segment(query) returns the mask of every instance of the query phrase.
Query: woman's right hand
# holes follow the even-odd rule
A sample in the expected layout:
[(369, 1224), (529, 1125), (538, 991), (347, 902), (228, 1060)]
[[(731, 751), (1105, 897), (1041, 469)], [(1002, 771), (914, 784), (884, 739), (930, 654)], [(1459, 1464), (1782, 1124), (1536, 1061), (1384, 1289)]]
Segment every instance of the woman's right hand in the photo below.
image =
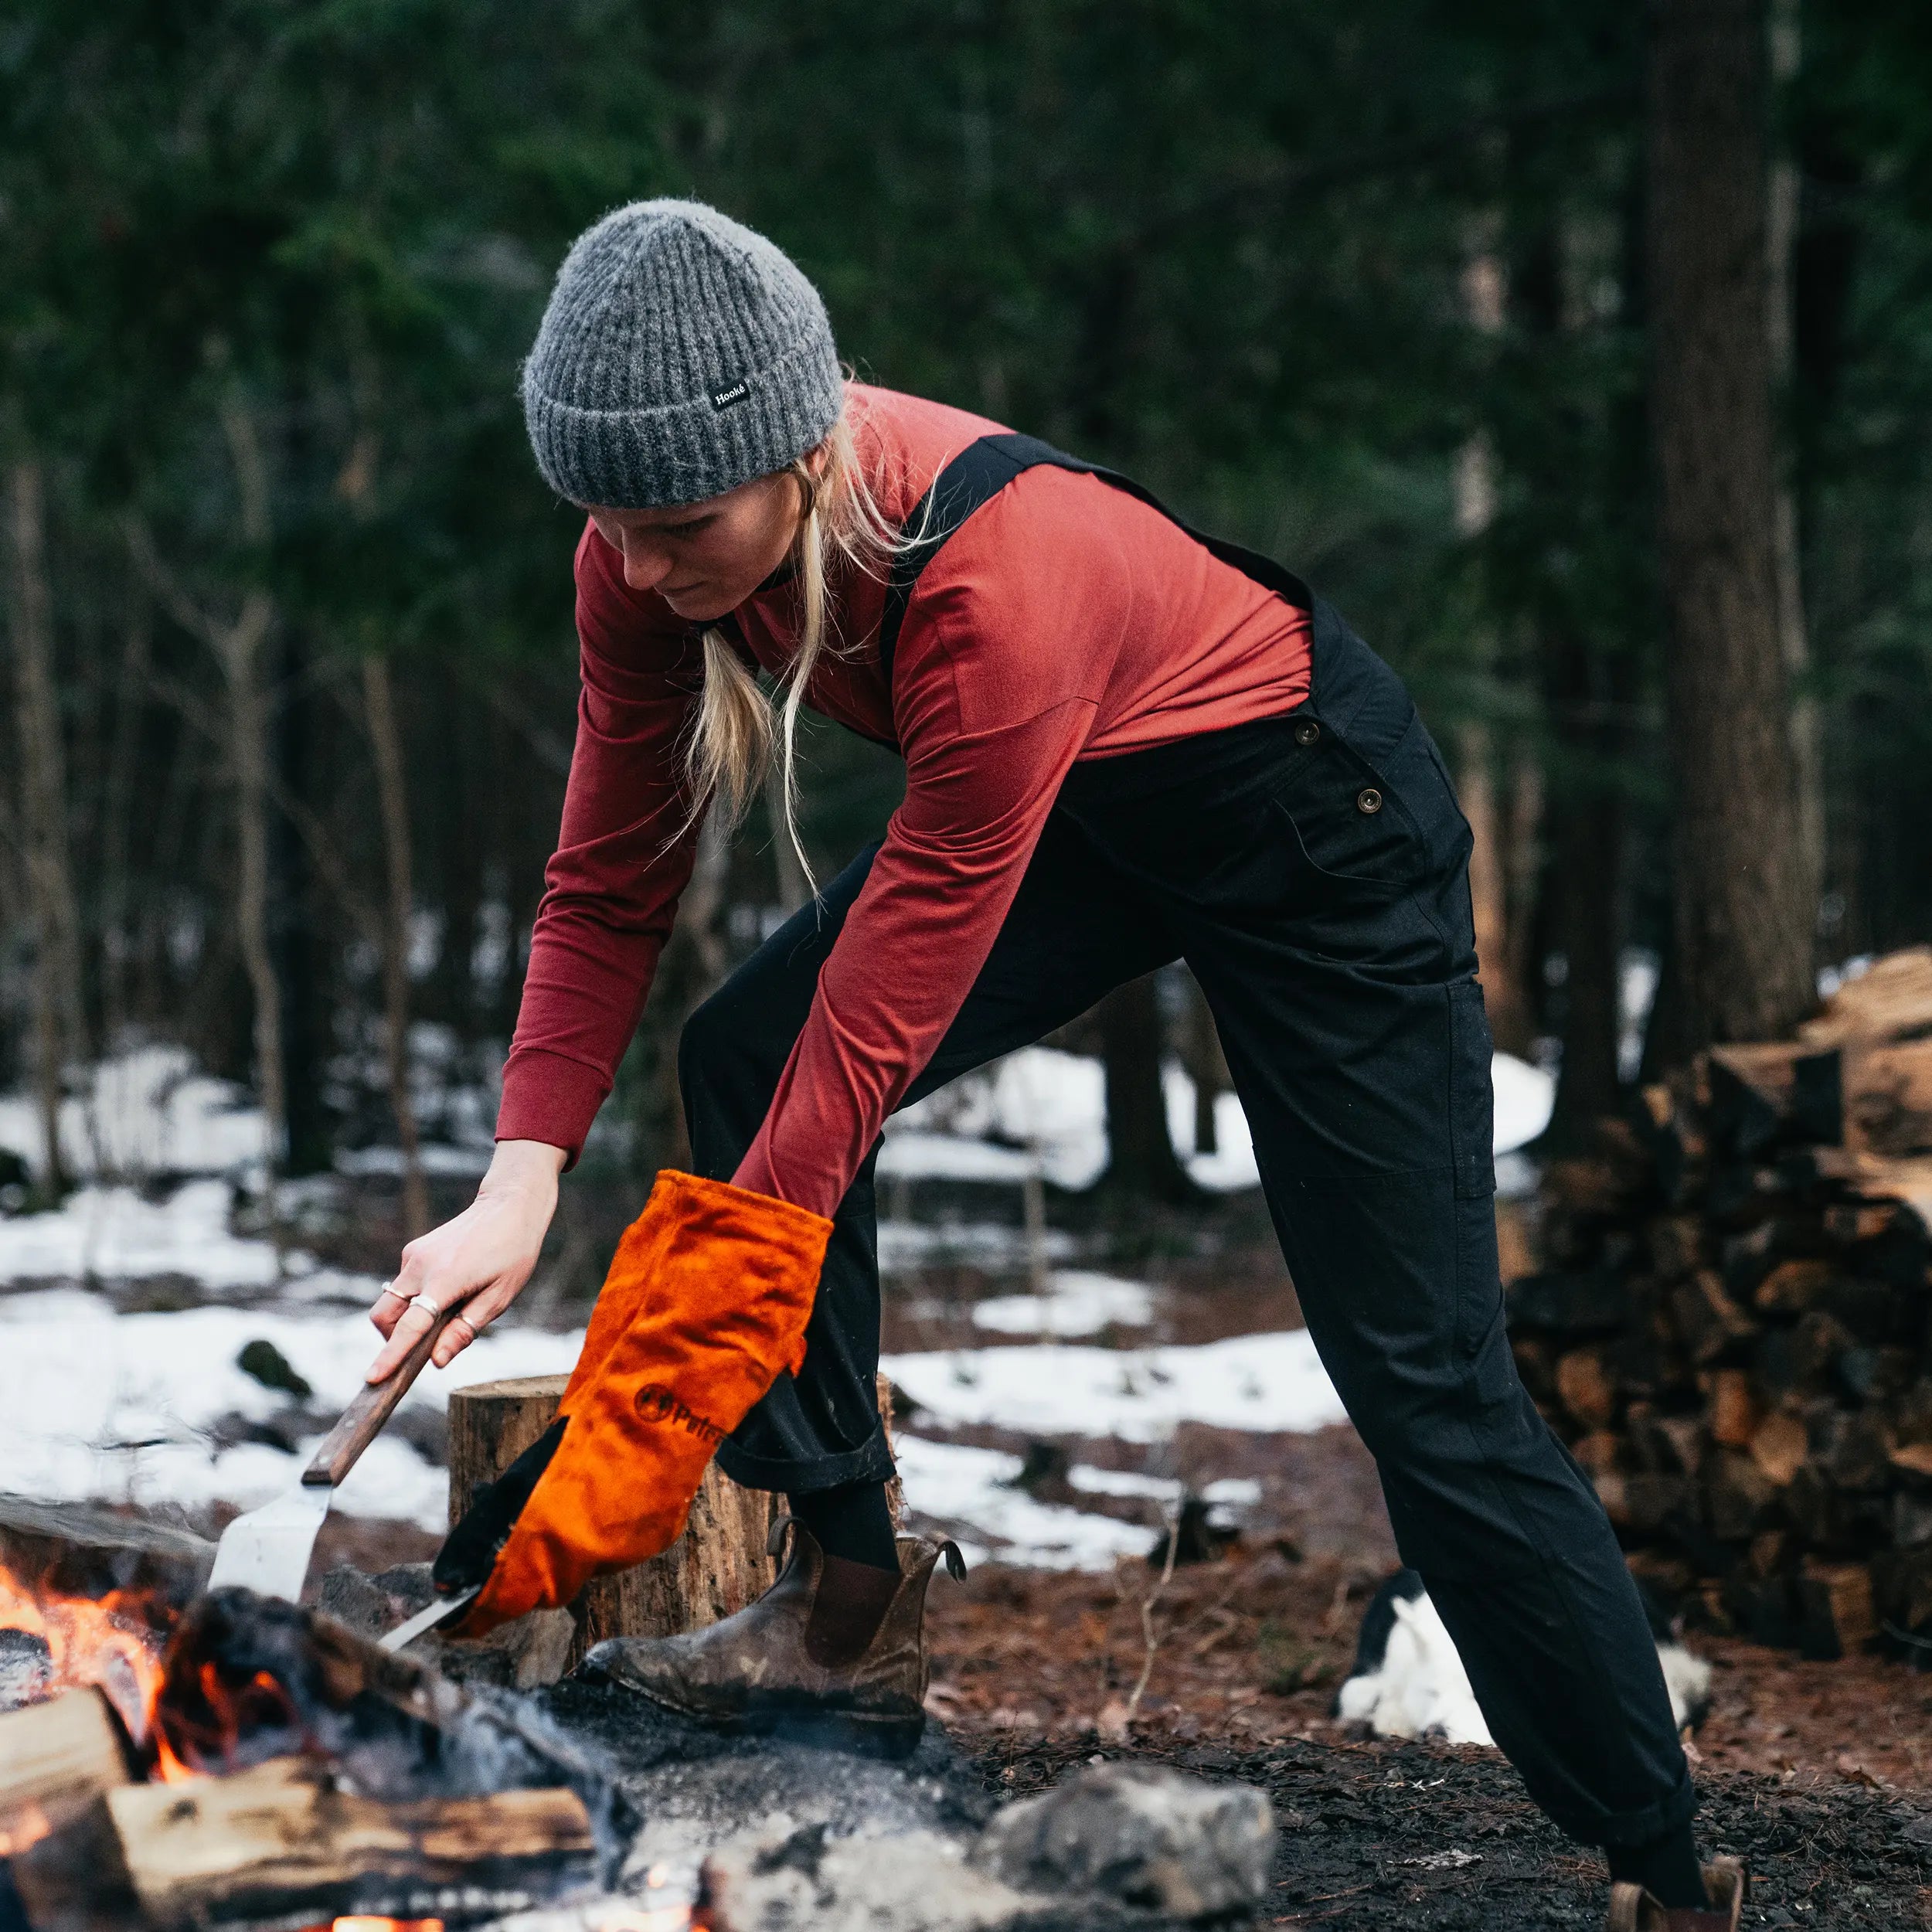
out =
[(474, 1200), (464, 1212), (405, 1246), (397, 1277), (371, 1309), (371, 1321), (386, 1340), (366, 1373), (371, 1384), (385, 1379), (445, 1310), (460, 1310), (444, 1328), (431, 1359), (444, 1368), (515, 1298), (533, 1272), (556, 1206), (565, 1150), (532, 1140), (500, 1141)]

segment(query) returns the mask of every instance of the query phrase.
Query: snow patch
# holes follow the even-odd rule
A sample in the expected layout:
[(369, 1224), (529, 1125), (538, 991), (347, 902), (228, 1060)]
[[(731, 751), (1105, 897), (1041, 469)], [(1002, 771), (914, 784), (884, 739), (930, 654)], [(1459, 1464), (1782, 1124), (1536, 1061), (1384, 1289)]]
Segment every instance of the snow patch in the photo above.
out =
[(1151, 1527), (1042, 1502), (1009, 1486), (1022, 1467), (1019, 1458), (998, 1452), (900, 1434), (893, 1445), (910, 1509), (958, 1532), (969, 1561), (989, 1559), (1046, 1569), (1106, 1571), (1121, 1556), (1145, 1556), (1156, 1533)]
[[(164, 1275), (183, 1276), (213, 1290), (264, 1287), (277, 1280), (277, 1258), (270, 1243), (236, 1238), (228, 1231), (233, 1191), (226, 1180), (211, 1179), (188, 1182), (162, 1202), (150, 1201), (131, 1186), (88, 1185), (78, 1189), (54, 1210), (0, 1219), (0, 1281), (128, 1281)], [(298, 1272), (314, 1268), (311, 1259), (294, 1254), (288, 1264)]]
[[(1035, 1170), (1056, 1186), (1078, 1191), (1093, 1184), (1107, 1163), (1104, 1070), (1099, 1060), (1034, 1046), (1014, 1053), (908, 1107), (887, 1121), (878, 1170), (882, 1177), (1020, 1182)], [(1170, 1136), (1196, 1184), (1217, 1192), (1257, 1186), (1260, 1179), (1250, 1134), (1239, 1098), (1230, 1092), (1217, 1096), (1215, 1109), (1216, 1152), (1194, 1151), (1195, 1086), (1179, 1065), (1168, 1065), (1162, 1077)], [(1502, 1155), (1532, 1141), (1546, 1128), (1553, 1104), (1555, 1080), (1549, 1071), (1500, 1053), (1492, 1063), (1495, 1101), (1494, 1151)]]
[(1159, 1440), (1183, 1420), (1257, 1431), (1305, 1433), (1345, 1420), (1345, 1413), (1305, 1330), (1240, 1336), (1206, 1345), (1124, 1351), (1080, 1345), (1037, 1345), (903, 1354), (883, 1358), (880, 1368), (936, 1420), (949, 1425), (992, 1424), (1039, 1435), (1115, 1436), (1138, 1443)]
[(1097, 1334), (1109, 1326), (1144, 1327), (1154, 1320), (1156, 1303), (1155, 1292), (1146, 1284), (1082, 1270), (1057, 1270), (1050, 1277), (1048, 1295), (1015, 1294), (984, 1299), (972, 1306), (975, 1325), (1000, 1332), (1072, 1337)]
[[(70, 1173), (85, 1176), (223, 1173), (243, 1168), (264, 1157), (267, 1143), (262, 1115), (236, 1085), (197, 1072), (192, 1056), (181, 1046), (153, 1044), (107, 1058), (89, 1070), (84, 1093), (64, 1100), (59, 1111), (60, 1147)], [(0, 1096), (0, 1145), (20, 1155), (38, 1175), (43, 1166), (44, 1148), (37, 1110), (30, 1094)]]
[[(313, 1410), (332, 1415), (357, 1391), (379, 1342), (363, 1311), (311, 1315), (212, 1306), (174, 1312), (119, 1314), (104, 1299), (77, 1290), (54, 1290), (0, 1298), (0, 1459), (10, 1490), (49, 1501), (97, 1499), (189, 1508), (220, 1501), (251, 1506), (294, 1482), (312, 1440), (294, 1455), (258, 1443), (216, 1449), (208, 1432), (216, 1419), (232, 1411), (258, 1421), (286, 1411), (285, 1400), (242, 1372), (235, 1360), (245, 1342), (268, 1339), (314, 1388)], [(373, 1444), (338, 1493), (335, 1505), (352, 1514), (409, 1519), (431, 1530), (446, 1524), (447, 1478), (398, 1439), (383, 1437)], [(495, 1377), (566, 1372), (575, 1362), (582, 1336), (500, 1325), (488, 1331), (447, 1371), (426, 1371), (408, 1400), (441, 1409), (451, 1388)]]

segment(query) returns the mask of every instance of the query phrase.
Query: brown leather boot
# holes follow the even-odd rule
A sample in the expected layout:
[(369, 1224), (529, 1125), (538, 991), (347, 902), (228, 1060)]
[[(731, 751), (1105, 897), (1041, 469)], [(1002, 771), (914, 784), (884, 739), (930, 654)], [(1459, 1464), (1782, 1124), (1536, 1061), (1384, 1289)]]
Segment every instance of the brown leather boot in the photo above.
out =
[(1741, 1863), (1735, 1858), (1722, 1856), (1702, 1867), (1702, 1875), (1711, 1908), (1665, 1908), (1651, 1894), (1634, 1882), (1623, 1881), (1613, 1886), (1607, 1932), (1737, 1932), (1747, 1889), (1746, 1876)]
[(692, 1721), (733, 1733), (778, 1732), (896, 1758), (910, 1753), (923, 1734), (928, 1668), (923, 1638), (923, 1601), (933, 1570), (943, 1555), (954, 1579), (965, 1576), (964, 1560), (951, 1541), (902, 1536), (897, 1540), (901, 1578), (870, 1641), (855, 1658), (832, 1654), (811, 1624), (827, 1560), (815, 1537), (788, 1515), (775, 1524), (768, 1549), (776, 1556), (789, 1528), (791, 1553), (777, 1583), (754, 1604), (708, 1628), (662, 1639), (611, 1638), (593, 1648), (579, 1673), (590, 1680), (621, 1685)]

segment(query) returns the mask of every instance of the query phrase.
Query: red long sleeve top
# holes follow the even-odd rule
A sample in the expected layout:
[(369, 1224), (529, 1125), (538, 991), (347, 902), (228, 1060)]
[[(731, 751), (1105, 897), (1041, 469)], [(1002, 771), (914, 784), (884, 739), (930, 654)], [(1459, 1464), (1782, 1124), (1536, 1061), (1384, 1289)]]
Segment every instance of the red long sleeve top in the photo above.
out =
[[(1024, 471), (969, 519), (925, 567), (906, 612), (887, 690), (876, 645), (885, 590), (877, 577), (845, 568), (830, 584), (840, 650), (821, 658), (805, 695), (812, 709), (901, 750), (908, 786), (869, 875), (823, 967), (811, 1011), (736, 1182), (830, 1216), (886, 1118), (937, 1046), (989, 953), (1063, 777), (1072, 764), (1281, 713), (1305, 699), (1310, 686), (1307, 616), (1214, 556), (1155, 510), (1096, 478), (1044, 466)], [(558, 845), (547, 871), (496, 1131), (578, 1151), (633, 1031), (695, 855), (696, 834), (672, 837), (685, 813), (681, 742), (702, 682), (701, 628), (676, 617), (658, 594), (628, 588), (619, 554), (587, 526), (575, 554), (582, 699)], [(961, 410), (855, 383), (848, 393), (858, 456), (889, 519), (903, 522), (947, 460), (998, 425)], [(751, 657), (774, 672), (788, 664), (798, 631), (794, 587), (787, 583), (759, 593), (735, 613)]]

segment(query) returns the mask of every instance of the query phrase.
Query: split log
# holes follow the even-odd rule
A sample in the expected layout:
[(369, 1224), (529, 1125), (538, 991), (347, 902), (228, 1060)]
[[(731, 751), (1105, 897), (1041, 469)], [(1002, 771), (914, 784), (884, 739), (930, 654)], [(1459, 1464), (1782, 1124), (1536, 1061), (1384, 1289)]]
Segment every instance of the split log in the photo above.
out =
[(1872, 1574), (1869, 1566), (1862, 1563), (1825, 1563), (1807, 1558), (1798, 1583), (1798, 1647), (1803, 1656), (1832, 1661), (1862, 1648), (1877, 1632)]
[(1753, 1366), (1759, 1385), (1770, 1397), (1798, 1396), (1818, 1390), (1830, 1384), (1839, 1357), (1852, 1345), (1852, 1338), (1835, 1317), (1822, 1311), (1813, 1310), (1791, 1328), (1767, 1329), (1754, 1355)]
[(1749, 1376), (1740, 1369), (1719, 1369), (1712, 1374), (1709, 1395), (1710, 1427), (1713, 1439), (1723, 1447), (1739, 1449), (1749, 1448), (1763, 1415)]
[(1670, 1305), (1679, 1333), (1693, 1362), (1701, 1366), (1710, 1364), (1730, 1349), (1750, 1342), (1758, 1332), (1758, 1324), (1726, 1294), (1721, 1277), (1714, 1269), (1701, 1269), (1672, 1292)]
[(1658, 1188), (1665, 1202), (1674, 1208), (1687, 1203), (1702, 1182), (1708, 1162), (1708, 1145), (1704, 1128), (1689, 1097), (1681, 1097), (1670, 1083), (1659, 1083), (1641, 1089), (1634, 1117), (1638, 1138), (1648, 1148), (1654, 1164)]
[(1754, 1457), (1721, 1448), (1712, 1451), (1701, 1480), (1710, 1533), (1723, 1543), (1745, 1543), (1769, 1526), (1777, 1500), (1777, 1490)]
[(77, 1812), (100, 1794), (133, 1781), (134, 1767), (129, 1740), (107, 1699), (97, 1689), (83, 1689), (0, 1716), (0, 1840), (10, 1841), (14, 1849)]
[(1798, 1028), (1798, 1039), (1815, 1049), (1838, 1046), (1854, 1039), (1893, 1040), (1932, 1029), (1932, 947), (1902, 949), (1877, 961), (1863, 975), (1845, 984), (1825, 1002), (1820, 1014)]
[(230, 1777), (181, 1784), (130, 1786), (108, 1794), (107, 1804), (127, 1869), (148, 1919), (165, 1932), (272, 1919), (284, 1924), (369, 1911), (403, 1918), (440, 1916), (460, 1900), (465, 1914), (520, 1910), (588, 1875), (594, 1853), (590, 1822), (583, 1801), (570, 1789), (513, 1790), (482, 1797), (376, 1800), (340, 1787), (315, 1760), (284, 1757)]
[(1635, 1304), (1628, 1284), (1608, 1268), (1585, 1273), (1554, 1270), (1529, 1274), (1509, 1284), (1505, 1291), (1510, 1328), (1577, 1336), (1613, 1333), (1629, 1324)]
[(1793, 1318), (1803, 1315), (1818, 1304), (1837, 1272), (1834, 1263), (1818, 1259), (1794, 1259), (1777, 1263), (1760, 1281), (1753, 1294), (1753, 1304), (1760, 1313)]
[(1752, 1437), (1750, 1444), (1750, 1458), (1772, 1484), (1781, 1488), (1788, 1485), (1804, 1464), (1809, 1453), (1808, 1434), (1801, 1420), (1781, 1411), (1767, 1417)]
[(72, 1817), (9, 1859), (8, 1869), (32, 1932), (148, 1932), (138, 1902), (127, 1874), (104, 1794), (97, 1795)]
[(1695, 1270), (1706, 1262), (1706, 1245), (1702, 1222), (1697, 1215), (1682, 1213), (1652, 1218), (1646, 1227), (1646, 1237), (1652, 1264), (1660, 1277), (1672, 1281)]
[(1722, 1046), (1709, 1049), (1708, 1126), (1713, 1145), (1726, 1155), (1750, 1161), (1770, 1147), (1791, 1123), (1795, 1063), (1808, 1050), (1793, 1043)]
[(1643, 1468), (1651, 1474), (1696, 1475), (1702, 1468), (1709, 1446), (1709, 1432), (1703, 1420), (1697, 1415), (1660, 1415), (1649, 1403), (1633, 1404), (1627, 1417), (1626, 1426), (1631, 1444)]
[[(1882, 1202), (1851, 1202), (1828, 1206), (1821, 1218), (1823, 1230), (1828, 1238), (1842, 1247), (1850, 1247), (1874, 1241), (1894, 1232), (1900, 1223), (1902, 1211), (1894, 1204)], [(1922, 1246), (1923, 1230), (1919, 1230)]]
[(1806, 1134), (1818, 1141), (1883, 1156), (1906, 1156), (1932, 1151), (1932, 1041), (1920, 1040), (1900, 1044), (1849, 1043), (1808, 1056), (1797, 1063), (1796, 1083), (1804, 1097), (1801, 1109)]
[(1819, 1418), (1815, 1430), (1817, 1458), (1825, 1478), (1835, 1490), (1848, 1494), (1877, 1494), (1888, 1488), (1891, 1472), (1889, 1456), (1889, 1445), (1883, 1427), (1871, 1412), (1840, 1410)]
[(1586, 1430), (1607, 1428), (1616, 1413), (1616, 1388), (1601, 1349), (1584, 1348), (1570, 1351), (1558, 1361), (1556, 1369), (1556, 1389), (1566, 1410)]

